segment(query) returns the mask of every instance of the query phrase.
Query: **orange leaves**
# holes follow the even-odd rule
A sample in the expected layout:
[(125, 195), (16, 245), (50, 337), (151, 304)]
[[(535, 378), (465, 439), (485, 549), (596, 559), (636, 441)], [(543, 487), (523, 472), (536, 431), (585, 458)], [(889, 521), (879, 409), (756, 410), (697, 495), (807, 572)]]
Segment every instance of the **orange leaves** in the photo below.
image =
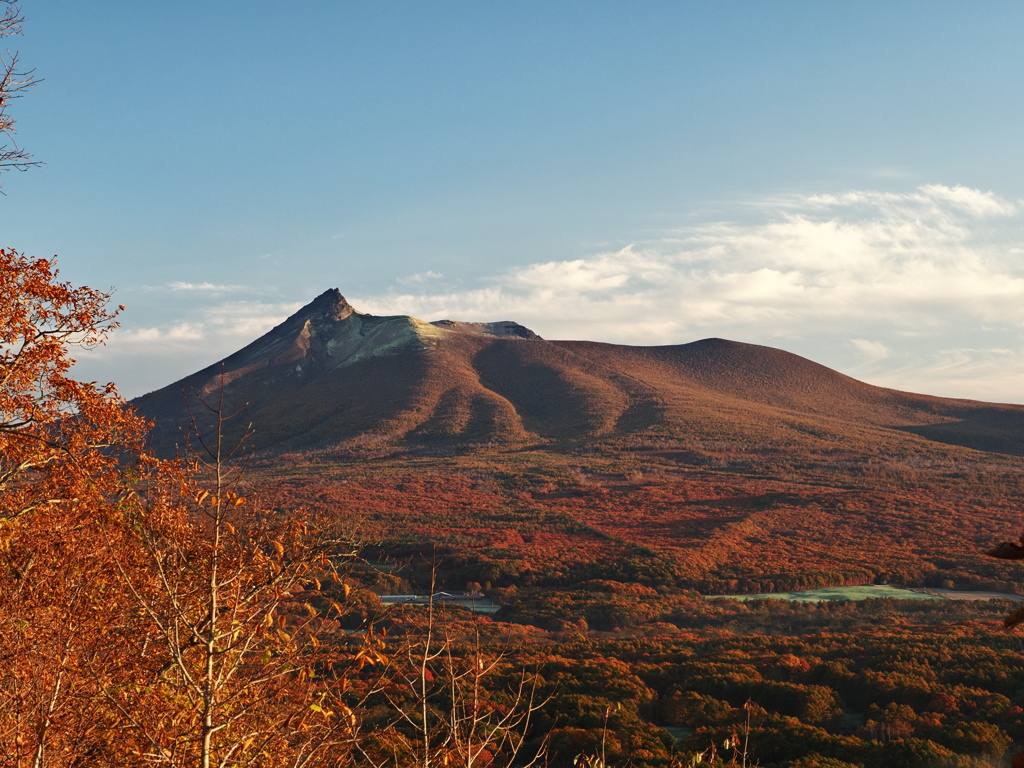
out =
[(39, 498), (61, 501), (75, 498), (78, 505), (88, 498), (98, 499), (110, 491), (110, 484), (118, 482), (120, 473), (114, 448), (131, 453), (141, 446), (145, 423), (123, 405), (113, 386), (79, 382), (66, 375), (73, 362), (71, 351), (74, 347), (101, 344), (110, 330), (116, 327), (115, 313), (107, 308), (108, 294), (59, 282), (54, 261), (28, 258), (12, 250), (0, 249), (0, 484), (0, 517), (13, 517), (33, 511)]
[(222, 505), (229, 507), (236, 508), (245, 505), (247, 501), (246, 497), (238, 495), (236, 492), (229, 490), (223, 492), (223, 497), (217, 495), (208, 490), (200, 489), (195, 492), (194, 497), (196, 505), (202, 505), (205, 503), (211, 507), (218, 507)]
[[(153, 742), (193, 745), (175, 759), (182, 764), (244, 762), (255, 765), (291, 764), (289, 755), (321, 755), (321, 766), (337, 765), (348, 748), (334, 737), (340, 725), (312, 717), (310, 705), (331, 692), (337, 681), (319, 672), (335, 664), (354, 664), (355, 650), (333, 637), (341, 623), (327, 620), (306, 595), (325, 558), (332, 581), (337, 575), (330, 566), (343, 541), (336, 523), (318, 516), (316, 525), (307, 525), (299, 510), (284, 515), (238, 492), (241, 471), (218, 452), (156, 467), (152, 481), (134, 501), (142, 508), (129, 517), (144, 550), (133, 571), (125, 564), (122, 577), (130, 581), (140, 623), (155, 637), (148, 647), (166, 660), (157, 701), (141, 700), (130, 705), (137, 731)], [(205, 714), (202, 702), (215, 702)], [(219, 438), (203, 444), (220, 446)]]
[[(116, 324), (106, 293), (61, 282), (54, 260), (28, 258), (12, 250), (0, 249), (0, 547), (5, 567), (0, 568), (0, 643), (6, 651), (0, 672), (0, 754), (11, 758), (11, 740), (36, 740), (57, 754), (63, 745), (87, 754), (108, 729), (97, 688), (124, 674), (147, 667), (147, 662), (131, 646), (147, 635), (125, 630), (127, 597), (113, 565), (102, 553), (119, 546), (128, 549), (138, 546), (136, 523), (139, 501), (130, 489), (146, 424), (124, 405), (113, 385), (77, 381), (69, 376), (74, 348), (99, 344)], [(13, 727), (5, 713), (24, 711), (36, 724)]]

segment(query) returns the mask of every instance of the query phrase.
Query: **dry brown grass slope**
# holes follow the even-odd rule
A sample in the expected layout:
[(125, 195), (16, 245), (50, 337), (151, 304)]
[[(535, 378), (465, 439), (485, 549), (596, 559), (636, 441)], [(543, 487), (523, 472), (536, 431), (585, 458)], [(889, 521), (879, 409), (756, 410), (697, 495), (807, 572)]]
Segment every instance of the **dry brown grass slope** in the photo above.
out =
[[(588, 358), (615, 366), (655, 388), (665, 397), (665, 420), (673, 423), (711, 409), (746, 412), (751, 418), (801, 422), (818, 421), (825, 431), (844, 433), (873, 426), (918, 435), (930, 440), (986, 450), (1019, 454), (1024, 452), (1024, 406), (989, 403), (916, 394), (869, 385), (801, 357), (778, 349), (719, 339), (708, 339), (688, 344), (656, 347), (631, 347), (582, 342), (556, 342)], [(695, 387), (701, 391), (695, 402)]]

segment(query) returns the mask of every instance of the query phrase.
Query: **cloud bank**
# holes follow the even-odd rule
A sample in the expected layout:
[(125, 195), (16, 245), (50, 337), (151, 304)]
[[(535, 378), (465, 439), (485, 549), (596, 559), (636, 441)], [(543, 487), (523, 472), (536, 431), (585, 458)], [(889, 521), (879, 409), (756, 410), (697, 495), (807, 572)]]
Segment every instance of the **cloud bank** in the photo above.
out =
[(406, 311), (432, 318), (446, 313), (469, 314), (505, 309), (541, 322), (561, 334), (599, 331), (602, 339), (636, 343), (671, 343), (696, 333), (755, 328), (759, 338), (798, 336), (832, 330), (900, 327), (916, 334), (947, 326), (952, 314), (976, 322), (1020, 325), (1024, 320), (1024, 270), (1020, 264), (1021, 242), (1006, 242), (1007, 230), (1019, 236), (1021, 207), (994, 195), (960, 187), (927, 186), (908, 194), (857, 192), (775, 200), (757, 204), (766, 221), (751, 223), (715, 222), (668, 233), (661, 239), (582, 259), (531, 264), (496, 277), (489, 286), (443, 293), (393, 293), (368, 299), (376, 310)]
[[(903, 193), (857, 190), (834, 194), (774, 197), (738, 206), (730, 217), (664, 232), (647, 241), (578, 259), (527, 263), (468, 286), (432, 271), (396, 278), (391, 289), (374, 295), (348, 297), (358, 309), (376, 314), (411, 314), (424, 319), (518, 320), (547, 338), (570, 338), (632, 344), (679, 344), (710, 336), (778, 346), (873, 383), (933, 394), (1024, 402), (1024, 204), (963, 186), (928, 185)], [(300, 305), (238, 301), (212, 305), (191, 319), (162, 328), (126, 329), (110, 346), (111, 357), (156, 344), (167, 359), (202, 346), (205, 365), (258, 336)], [(184, 363), (177, 376), (152, 383), (150, 389), (201, 367)], [(192, 292), (206, 293), (206, 286), (189, 286)], [(173, 287), (181, 297), (185, 283)]]

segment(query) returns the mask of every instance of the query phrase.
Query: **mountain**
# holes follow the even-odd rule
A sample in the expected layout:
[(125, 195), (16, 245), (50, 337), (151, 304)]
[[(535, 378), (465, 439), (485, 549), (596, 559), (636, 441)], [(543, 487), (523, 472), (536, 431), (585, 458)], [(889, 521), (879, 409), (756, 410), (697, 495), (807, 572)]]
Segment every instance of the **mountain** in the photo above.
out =
[(335, 288), (324, 293), (263, 336), (227, 358), (166, 387), (133, 400), (132, 405), (154, 422), (153, 445), (160, 453), (172, 450), (193, 418), (209, 429), (209, 411), (197, 401), (216, 402), (223, 392), (225, 413), (241, 412), (229, 432), (237, 437), (242, 423), (252, 423), (252, 443), (257, 449), (296, 450), (356, 442), (537, 444), (543, 442), (706, 440), (737, 441), (784, 449), (796, 445), (860, 449), (880, 441), (912, 451), (916, 445), (939, 442), (1007, 453), (1024, 454), (1024, 406), (1002, 405), (913, 394), (868, 385), (796, 355), (766, 347), (713, 338), (682, 345), (639, 347), (580, 341), (549, 341), (514, 322), (423, 321), (407, 316), (375, 316), (356, 311)]

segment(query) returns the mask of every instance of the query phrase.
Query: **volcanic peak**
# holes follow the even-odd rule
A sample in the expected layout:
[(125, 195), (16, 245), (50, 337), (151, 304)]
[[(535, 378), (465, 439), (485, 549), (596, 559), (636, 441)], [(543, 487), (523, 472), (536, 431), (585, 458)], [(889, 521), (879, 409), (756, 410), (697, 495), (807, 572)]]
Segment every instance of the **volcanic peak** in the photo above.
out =
[(338, 288), (332, 288), (319, 295), (312, 301), (297, 312), (295, 316), (304, 316), (309, 319), (323, 319), (337, 321), (342, 321), (357, 311), (347, 301)]
[(301, 333), (308, 322), (312, 335), (330, 336), (334, 334), (324, 332), (331, 324), (343, 322), (353, 316), (371, 323), (382, 321), (408, 325), (412, 334), (424, 340), (437, 337), (435, 329), (447, 331), (504, 338), (541, 339), (534, 331), (516, 322), (509, 320), (490, 322), (470, 322), (445, 319), (426, 323), (410, 316), (399, 315), (378, 317), (357, 311), (347, 300), (336, 287), (324, 292), (296, 312), (270, 333), (293, 331)]
[(321, 294), (262, 336), (223, 360), (163, 389), (140, 398), (139, 403), (162, 398), (165, 394), (181, 392), (182, 387), (206, 394), (223, 383), (228, 385), (258, 373), (265, 389), (267, 376), (280, 382), (286, 379), (308, 380), (340, 367), (347, 367), (361, 360), (391, 355), (402, 349), (428, 350), (448, 334), (498, 337), (516, 339), (541, 339), (532, 330), (512, 321), (486, 322), (466, 322), (447, 320), (428, 323), (407, 315), (376, 316), (358, 311), (347, 301), (338, 288), (332, 288)]

